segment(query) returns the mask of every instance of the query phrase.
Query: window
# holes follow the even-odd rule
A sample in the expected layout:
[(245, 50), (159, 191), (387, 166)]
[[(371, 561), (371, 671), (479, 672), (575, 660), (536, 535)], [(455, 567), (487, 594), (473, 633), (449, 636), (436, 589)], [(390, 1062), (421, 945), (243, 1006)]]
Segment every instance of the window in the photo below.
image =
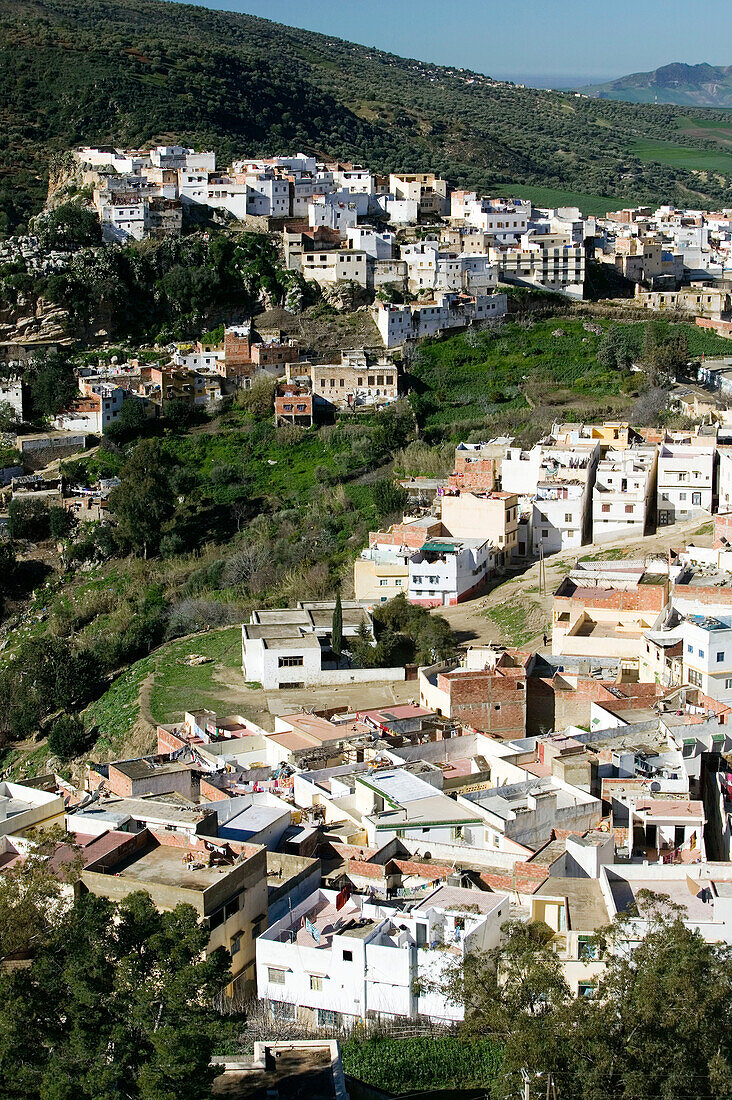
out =
[(567, 523), (571, 523), (572, 521), (572, 514), (570, 513), (565, 513), (565, 522)]
[(693, 654), (694, 650), (692, 645), (687, 645), (687, 653), (692, 654)]
[(224, 908), (221, 907), (209, 916), (209, 929), (212, 930), (224, 923)]
[(318, 1009), (317, 1012), (317, 1025), (323, 1027), (334, 1027), (338, 1026), (339, 1020), (339, 1013), (330, 1010)]
[(689, 682), (692, 686), (701, 687), (702, 685), (702, 680), (701, 673), (693, 669), (688, 669), (688, 678)]
[(725, 681), (725, 690), (732, 690), (732, 678), (727, 678)]
[(716, 656), (716, 662), (721, 664), (724, 660), (724, 655), (725, 657), (724, 651), (717, 651)]
[(705, 656), (705, 651), (701, 649), (698, 650), (698, 655), (700, 658), (704, 658)]
[(388, 579), (379, 579), (379, 584), (381, 587), (389, 585), (388, 584)]
[(323, 991), (324, 985), (324, 978), (323, 976), (311, 974), (310, 977), (310, 988), (312, 991), (316, 991), (320, 992)]
[(278, 668), (289, 667), (299, 667), (303, 666), (304, 662), (303, 656), (286, 656), (278, 658)]
[(634, 505), (625, 505), (625, 513), (632, 513), (634, 509)]
[(268, 967), (268, 981), (270, 984), (283, 985), (285, 984), (285, 977), (286, 973), (284, 969)]
[(598, 959), (598, 953), (597, 944), (592, 941), (592, 937), (585, 935), (578, 935), (578, 960)]
[(239, 910), (241, 902), (241, 898), (238, 894), (234, 899), (225, 905), (225, 919), (228, 919)]
[(344, 962), (351, 962), (353, 959), (353, 954), (352, 950), (348, 950), (344, 949), (342, 955)]
[(592, 983), (586, 982), (578, 982), (578, 990), (577, 997), (593, 997), (595, 992), (595, 987)]
[(602, 512), (607, 514), (610, 510), (610, 505), (608, 504), (603, 504), (602, 507)]
[(232, 956), (236, 954), (240, 950), (242, 937), (241, 933), (233, 937), (231, 941), (230, 952)]
[(253, 940), (257, 938), (260, 934), (261, 930), (261, 925), (260, 921), (252, 922), (252, 931), (251, 935)]

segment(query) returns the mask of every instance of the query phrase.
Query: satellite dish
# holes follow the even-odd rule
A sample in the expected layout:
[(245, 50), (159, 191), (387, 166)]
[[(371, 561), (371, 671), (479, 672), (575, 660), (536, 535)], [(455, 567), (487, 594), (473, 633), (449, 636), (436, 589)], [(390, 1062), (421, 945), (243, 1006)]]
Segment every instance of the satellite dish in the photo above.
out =
[(661, 789), (661, 784), (657, 781), (653, 781), (650, 785), (651, 792), (659, 792)]

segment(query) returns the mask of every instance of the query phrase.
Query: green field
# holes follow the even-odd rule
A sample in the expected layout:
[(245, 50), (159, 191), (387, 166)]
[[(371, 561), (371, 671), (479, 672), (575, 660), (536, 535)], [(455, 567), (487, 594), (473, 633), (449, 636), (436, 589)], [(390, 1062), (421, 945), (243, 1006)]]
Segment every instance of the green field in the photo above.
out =
[(624, 200), (613, 197), (581, 192), (567, 191), (539, 186), (509, 183), (500, 183), (493, 186), (491, 190), (495, 195), (512, 196), (530, 199), (538, 207), (555, 208), (561, 206), (577, 206), (585, 215), (596, 216), (603, 216), (610, 210), (618, 209), (628, 203)]
[(732, 140), (732, 111), (728, 122), (715, 119), (684, 117), (678, 119), (679, 128), (684, 134), (700, 130), (706, 131), (711, 139)]
[(722, 173), (732, 176), (732, 153), (727, 153), (696, 149), (661, 141), (644, 140), (633, 142), (629, 147), (629, 151), (644, 163), (659, 163), (670, 167), (696, 171), (705, 171)]

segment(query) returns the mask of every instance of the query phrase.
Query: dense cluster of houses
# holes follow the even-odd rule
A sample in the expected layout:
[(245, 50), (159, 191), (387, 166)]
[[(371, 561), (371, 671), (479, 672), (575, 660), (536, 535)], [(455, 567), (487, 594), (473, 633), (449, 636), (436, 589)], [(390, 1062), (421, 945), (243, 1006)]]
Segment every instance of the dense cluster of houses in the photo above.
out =
[(732, 498), (732, 437), (726, 424), (701, 425), (693, 430), (634, 429), (628, 422), (614, 421), (601, 424), (555, 423), (551, 434), (528, 449), (516, 446), (508, 436), (481, 443), (460, 443), (455, 450), (454, 471), (445, 479), (413, 477), (401, 482), (408, 495), (408, 513), (388, 530), (369, 533), (369, 544), (353, 564), (356, 598), (381, 603), (401, 592), (422, 606), (452, 605), (469, 598), (510, 564), (579, 547), (647, 534), (657, 528), (729, 511)]
[[(374, 292), (387, 287), (427, 299), (444, 292), (481, 299), (501, 281), (544, 287), (581, 299), (585, 274), (585, 238), (594, 236), (595, 222), (576, 209), (534, 210), (527, 200), (479, 197), (475, 192), (449, 190), (447, 181), (431, 173), (392, 173), (384, 176), (352, 163), (322, 162), (304, 154), (235, 161), (225, 169), (217, 169), (215, 152), (199, 152), (180, 146), (159, 146), (152, 149), (130, 151), (88, 147), (74, 151), (74, 176), (91, 191), (106, 243), (181, 234), (184, 214), (206, 207), (222, 220), (234, 220), (251, 228), (281, 232), (286, 265), (323, 286), (349, 281)], [(420, 335), (420, 317), (416, 318), (414, 336)]]
[(732, 268), (732, 212), (726, 209), (717, 212), (664, 205), (654, 210), (650, 207), (630, 208), (607, 213), (597, 224), (598, 232), (594, 242), (594, 259), (614, 267), (627, 279), (636, 284), (636, 304), (650, 310), (668, 313), (680, 313), (696, 319), (698, 324), (727, 336), (732, 335), (730, 286), (729, 279)]
[[(703, 618), (685, 588), (704, 589), (704, 579), (689, 580), (698, 553), (689, 548), (684, 564), (591, 562), (557, 594), (557, 641), (569, 599), (605, 599), (611, 586), (626, 596), (614, 605), (630, 615), (631, 593), (646, 592), (673, 622), (630, 630), (655, 644), (663, 656), (634, 663), (612, 646), (594, 647), (594, 631), (585, 632), (584, 654), (473, 646), (458, 659), (419, 669), (413, 702), (374, 705), (333, 707), (278, 714), (265, 727), (241, 716), (191, 710), (177, 722), (158, 726), (156, 753), (133, 759), (89, 763), (78, 787), (53, 774), (0, 786), (0, 874), (21, 863), (35, 843), (28, 830), (63, 825), (81, 854), (82, 870), (76, 889), (115, 899), (144, 889), (162, 910), (190, 902), (210, 931), (209, 950), (224, 945), (232, 957), (232, 996), (256, 996), (272, 1018), (317, 1030), (377, 1018), (451, 1022), (462, 1018), (463, 1006), (447, 995), (447, 973), (466, 956), (499, 945), (508, 916), (548, 924), (565, 977), (577, 996), (591, 996), (605, 965), (594, 934), (645, 890), (665, 893), (681, 905), (682, 919), (710, 941), (732, 943), (732, 739), (729, 708), (715, 684), (732, 663), (732, 622), (710, 597)], [(285, 670), (288, 688), (305, 673), (311, 651), (328, 654), (333, 605), (313, 604), (290, 610), (254, 612), (243, 628), (244, 676), (267, 675), (266, 662)], [(343, 606), (343, 642), (372, 625), (367, 609), (355, 603)], [(629, 946), (643, 935), (643, 915), (626, 927)], [(54, 867), (71, 858), (71, 846), (59, 842)], [(323, 660), (324, 684), (336, 681)]]

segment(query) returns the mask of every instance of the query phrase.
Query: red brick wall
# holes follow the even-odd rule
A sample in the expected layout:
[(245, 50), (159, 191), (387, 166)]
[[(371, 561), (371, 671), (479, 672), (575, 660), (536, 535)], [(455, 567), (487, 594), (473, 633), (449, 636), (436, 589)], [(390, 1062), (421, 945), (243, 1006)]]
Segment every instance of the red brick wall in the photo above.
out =
[(369, 532), (369, 545), (374, 547), (377, 543), (386, 545), (399, 546), (403, 545), (413, 549), (420, 549), (428, 539), (433, 537), (441, 532), (441, 524), (437, 520), (431, 529), (423, 527), (414, 528), (409, 525), (397, 524), (388, 532)]
[(158, 745), (157, 752), (160, 754), (167, 754), (175, 752), (179, 749), (186, 743), (182, 738), (158, 725), (157, 730)]
[(696, 325), (705, 329), (710, 329), (726, 337), (732, 337), (732, 322), (720, 320), (701, 317), (695, 317)]
[(479, 730), (507, 740), (524, 736), (526, 725), (526, 676), (524, 670), (517, 670), (518, 675), (508, 677), (499, 673), (486, 671), (456, 673), (438, 676), (438, 686), (450, 693), (451, 718)]
[(132, 783), (129, 777), (125, 776), (114, 767), (111, 763), (109, 766), (109, 786), (111, 791), (121, 797), (130, 797), (132, 792)]
[(455, 461), (455, 472), (449, 478), (449, 487), (466, 490), (474, 490), (492, 492), (496, 487), (496, 475), (500, 468), (500, 461), (496, 458), (468, 461), (468, 456), (463, 452), (456, 452)]
[(629, 611), (661, 611), (668, 600), (668, 580), (661, 584), (641, 584), (630, 590), (614, 589), (610, 591), (598, 588), (597, 595), (593, 595), (592, 590), (582, 589), (575, 595), (555, 595), (554, 604), (555, 611), (585, 608), (589, 610), (593, 608)]
[(732, 588), (708, 587), (684, 584), (675, 586), (675, 593), (677, 597), (681, 597), (707, 605), (732, 605)]
[(254, 364), (263, 366), (280, 363), (293, 362), (297, 360), (299, 356), (299, 348), (287, 345), (253, 345), (251, 353), (252, 361)]
[(200, 796), (202, 801), (225, 801), (231, 797), (227, 792), (220, 789), (201, 777), (200, 784)]
[(720, 549), (727, 545), (732, 546), (732, 512), (716, 514), (714, 518), (713, 549)]
[(251, 350), (251, 343), (249, 337), (241, 337), (237, 336), (232, 333), (226, 333), (224, 341), (225, 362), (227, 367), (232, 366), (250, 363), (252, 361)]

